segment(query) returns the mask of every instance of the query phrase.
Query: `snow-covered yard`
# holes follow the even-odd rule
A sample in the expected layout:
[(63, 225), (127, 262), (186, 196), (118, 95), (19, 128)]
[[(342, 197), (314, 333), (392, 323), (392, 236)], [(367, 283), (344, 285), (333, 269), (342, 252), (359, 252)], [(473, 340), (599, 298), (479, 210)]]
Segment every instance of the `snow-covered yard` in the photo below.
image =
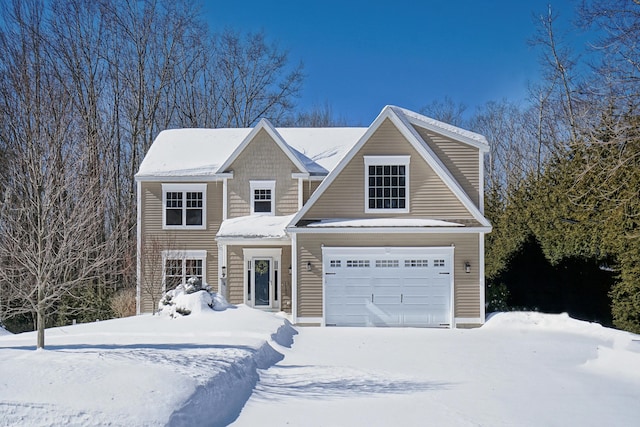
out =
[(111, 425), (144, 426), (167, 425), (257, 425), (348, 426), (399, 425), (494, 426), (639, 425), (640, 410), (640, 336), (570, 319), (565, 315), (546, 315), (535, 313), (503, 313), (492, 316), (484, 327), (472, 330), (327, 328), (293, 328), (281, 317), (241, 306), (218, 312), (211, 311), (173, 319), (166, 316), (143, 316), (47, 330), (47, 350), (34, 352), (35, 335), (31, 333), (0, 336), (0, 425)]

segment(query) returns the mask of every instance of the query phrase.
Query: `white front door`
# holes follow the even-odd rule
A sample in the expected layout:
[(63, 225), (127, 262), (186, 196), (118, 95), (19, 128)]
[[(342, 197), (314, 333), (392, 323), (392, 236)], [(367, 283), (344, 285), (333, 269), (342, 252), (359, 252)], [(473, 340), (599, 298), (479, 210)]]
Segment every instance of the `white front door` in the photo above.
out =
[(281, 275), (280, 271), (281, 259), (281, 249), (263, 248), (252, 248), (243, 250), (246, 269), (245, 274), (245, 303), (250, 306), (257, 308), (270, 309), (279, 309), (281, 296)]
[(274, 302), (273, 269), (273, 258), (253, 258), (251, 262), (252, 264), (252, 276), (251, 285), (252, 283), (251, 295), (253, 295), (253, 302), (255, 307), (267, 308), (271, 308)]

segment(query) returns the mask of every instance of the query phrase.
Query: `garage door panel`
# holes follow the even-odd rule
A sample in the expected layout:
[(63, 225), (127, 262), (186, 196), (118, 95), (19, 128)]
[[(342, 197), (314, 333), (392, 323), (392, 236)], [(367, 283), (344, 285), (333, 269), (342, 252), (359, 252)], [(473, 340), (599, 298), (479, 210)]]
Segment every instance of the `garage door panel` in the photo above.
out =
[(449, 248), (323, 248), (324, 271), (330, 273), (325, 276), (325, 323), (349, 326), (441, 326), (450, 324), (451, 314), (452, 274), (451, 263), (453, 250)]

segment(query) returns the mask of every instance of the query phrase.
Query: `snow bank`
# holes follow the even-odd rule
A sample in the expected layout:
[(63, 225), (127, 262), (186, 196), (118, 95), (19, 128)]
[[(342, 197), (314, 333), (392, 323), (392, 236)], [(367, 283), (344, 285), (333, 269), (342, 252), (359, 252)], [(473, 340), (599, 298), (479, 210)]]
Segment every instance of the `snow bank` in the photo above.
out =
[(7, 335), (12, 335), (12, 333), (8, 331), (1, 326), (0, 327), (0, 336)]
[(155, 426), (174, 425), (227, 425), (237, 417), (252, 392), (258, 377), (258, 369), (267, 369), (284, 357), (272, 347), (288, 342), (295, 331), (285, 319), (241, 305), (232, 310), (214, 311), (201, 301), (208, 299), (199, 291), (189, 295), (192, 309), (200, 305), (203, 311), (175, 318), (148, 315), (49, 329), (46, 334), (46, 351), (34, 351), (35, 333), (0, 336), (0, 425), (58, 426), (69, 425), (97, 426), (108, 425), (116, 426), (135, 425)]
[(548, 331), (557, 331), (588, 335), (596, 338), (609, 339), (616, 336), (630, 340), (632, 335), (626, 332), (604, 327), (598, 323), (578, 320), (570, 317), (567, 313), (555, 314), (551, 314), (536, 312), (498, 312), (489, 315), (483, 329), (501, 328), (502, 329), (536, 329)]

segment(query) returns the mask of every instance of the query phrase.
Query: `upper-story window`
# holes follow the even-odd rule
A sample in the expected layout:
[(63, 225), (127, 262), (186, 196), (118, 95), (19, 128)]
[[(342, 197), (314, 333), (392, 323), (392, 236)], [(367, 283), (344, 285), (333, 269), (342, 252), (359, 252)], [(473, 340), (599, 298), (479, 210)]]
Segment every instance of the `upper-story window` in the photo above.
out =
[(364, 156), (365, 166), (365, 212), (409, 212), (409, 166), (410, 156)]
[(206, 228), (206, 184), (162, 184), (163, 200), (163, 228), (168, 229), (202, 229)]
[(251, 205), (251, 214), (275, 215), (275, 181), (250, 181)]

